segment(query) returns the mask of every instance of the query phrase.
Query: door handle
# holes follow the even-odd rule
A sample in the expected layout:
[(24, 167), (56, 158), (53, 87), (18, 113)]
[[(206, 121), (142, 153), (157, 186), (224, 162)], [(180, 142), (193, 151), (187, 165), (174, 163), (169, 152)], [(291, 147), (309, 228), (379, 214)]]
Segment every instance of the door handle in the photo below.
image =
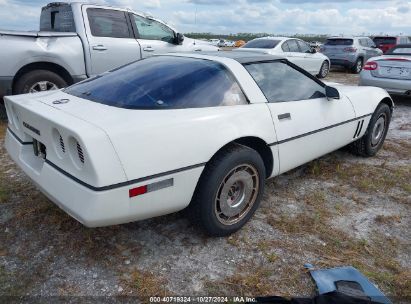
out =
[(93, 50), (102, 51), (104, 51), (108, 49), (103, 45), (95, 45), (94, 47), (93, 45)]
[(143, 48), (144, 51), (148, 52), (152, 52), (155, 50), (151, 47), (152, 46)]
[(286, 113), (278, 115), (278, 119), (281, 120), (287, 119), (291, 119), (291, 114), (289, 113)]

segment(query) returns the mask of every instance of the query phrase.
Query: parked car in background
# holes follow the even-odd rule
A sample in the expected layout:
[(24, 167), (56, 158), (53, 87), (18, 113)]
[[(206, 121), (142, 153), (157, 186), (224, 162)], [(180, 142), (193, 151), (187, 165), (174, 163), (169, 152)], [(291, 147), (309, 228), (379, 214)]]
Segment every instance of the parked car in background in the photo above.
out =
[(393, 103), (386, 91), (378, 88), (341, 86), (330, 87), (300, 68), (281, 57), (252, 52), (210, 52), (202, 54), (171, 54), (147, 58), (60, 91), (5, 97), (9, 121), (5, 142), (9, 155), (47, 196), (70, 215), (89, 227), (114, 225), (172, 213), (188, 207), (194, 223), (204, 228), (207, 233), (214, 236), (225, 236), (235, 232), (248, 222), (260, 204), (264, 191), (265, 179), (278, 175), (347, 145), (358, 155), (374, 156), (383, 145), (389, 126), (393, 107)]
[(234, 46), (237, 48), (244, 46), (246, 43), (244, 40), (238, 40), (236, 41)]
[(310, 73), (319, 77), (320, 78), (324, 78), (328, 75), (330, 66), (330, 60), (326, 56), (311, 49), (309, 44), (299, 39), (284, 37), (265, 37), (261, 38), (253, 39), (240, 48), (233, 51), (255, 51), (268, 54), (284, 56), (285, 58), (304, 69)]
[(225, 47), (226, 45), (226, 40), (222, 39), (221, 38), (217, 44), (218, 47)]
[(311, 41), (309, 44), (311, 48), (316, 49), (318, 52), (323, 44), (321, 42), (317, 41)]
[(371, 58), (365, 65), (363, 70), (360, 75), (360, 80), (359, 85), (364, 86), (374, 86), (386, 89), (390, 94), (404, 95), (411, 96), (411, 44), (406, 44), (402, 45), (398, 45), (382, 56)]
[(378, 49), (373, 41), (368, 37), (331, 37), (326, 40), (325, 44), (321, 47), (320, 52), (329, 57), (332, 66), (342, 66), (349, 69), (354, 73), (360, 73), (364, 64), (369, 58), (382, 55), (382, 51)]
[(155, 54), (173, 52), (218, 50), (206, 42), (186, 38), (179, 32), (162, 21), (147, 15), (129, 10), (107, 6), (82, 3), (52, 3), (42, 8), (39, 32), (28, 32), (0, 31), (0, 96), (8, 94), (17, 94), (58, 89), (131, 62)]
[(394, 47), (399, 44), (407, 44), (411, 43), (411, 42), (409, 38), (405, 36), (377, 36), (373, 38), (373, 40), (377, 47), (383, 51), (384, 54)]
[(210, 39), (209, 41), (211, 45), (216, 46), (217, 46), (220, 41), (220, 39)]
[(228, 47), (234, 47), (235, 46), (235, 42), (230, 40), (226, 40), (225, 46)]

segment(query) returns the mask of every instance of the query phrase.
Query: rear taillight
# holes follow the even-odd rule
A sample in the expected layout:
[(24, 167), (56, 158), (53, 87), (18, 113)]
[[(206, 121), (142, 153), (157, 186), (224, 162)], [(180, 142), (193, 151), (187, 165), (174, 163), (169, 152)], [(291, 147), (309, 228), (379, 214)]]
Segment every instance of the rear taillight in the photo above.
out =
[(411, 61), (411, 60), (404, 58), (385, 58), (382, 60), (389, 61), (394, 61), (407, 62)]
[(355, 52), (358, 50), (356, 48), (352, 47), (346, 47), (348, 48), (344, 48), (344, 52), (352, 52), (350, 53)]
[(363, 68), (364, 70), (373, 71), (378, 69), (378, 63), (374, 61), (370, 61), (366, 63)]

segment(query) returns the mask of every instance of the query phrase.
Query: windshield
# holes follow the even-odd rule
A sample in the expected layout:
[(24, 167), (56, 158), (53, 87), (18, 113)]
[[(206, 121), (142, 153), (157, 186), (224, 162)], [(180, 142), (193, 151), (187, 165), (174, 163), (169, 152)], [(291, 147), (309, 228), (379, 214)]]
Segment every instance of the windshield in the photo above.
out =
[(243, 46), (242, 48), (258, 48), (271, 49), (277, 46), (280, 42), (279, 40), (263, 39), (256, 39), (258, 40), (254, 40), (250, 41)]
[(392, 44), (396, 44), (396, 38), (394, 37), (375, 37), (373, 40), (376, 45), (383, 45), (387, 44), (391, 45)]
[(353, 44), (353, 39), (327, 39), (326, 43), (324, 44), (327, 45), (344, 46), (349, 46)]
[(111, 106), (130, 109), (174, 109), (208, 107), (247, 104), (247, 100), (236, 81), (223, 65), (213, 61), (183, 57), (163, 56), (156, 56), (141, 60), (69, 87), (64, 92), (81, 98)]
[(388, 52), (386, 53), (387, 55), (391, 54), (400, 55), (411, 56), (411, 47), (400, 46), (392, 49)]

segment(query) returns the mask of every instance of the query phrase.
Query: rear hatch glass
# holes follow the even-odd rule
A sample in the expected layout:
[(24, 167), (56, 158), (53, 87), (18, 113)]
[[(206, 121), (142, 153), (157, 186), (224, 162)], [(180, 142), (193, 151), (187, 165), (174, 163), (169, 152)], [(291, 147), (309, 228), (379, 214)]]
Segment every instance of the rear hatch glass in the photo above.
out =
[(396, 44), (396, 38), (394, 37), (375, 37), (373, 40), (376, 45), (391, 45)]
[(95, 102), (119, 108), (153, 110), (195, 108), (234, 105), (247, 104), (247, 99), (231, 73), (221, 64), (213, 61), (184, 57), (154, 56), (133, 63), (96, 77), (83, 81), (64, 90), (68, 94)]
[(396, 55), (411, 56), (411, 45), (410, 47), (402, 46), (400, 45), (390, 50), (387, 54), (388, 55)]
[(340, 39), (327, 39), (325, 45), (330, 46), (351, 46), (353, 43), (353, 39), (344, 39), (338, 38)]
[(71, 5), (63, 3), (52, 3), (42, 8), (40, 19), (40, 31), (65, 32), (76, 32), (73, 14), (72, 10)]

